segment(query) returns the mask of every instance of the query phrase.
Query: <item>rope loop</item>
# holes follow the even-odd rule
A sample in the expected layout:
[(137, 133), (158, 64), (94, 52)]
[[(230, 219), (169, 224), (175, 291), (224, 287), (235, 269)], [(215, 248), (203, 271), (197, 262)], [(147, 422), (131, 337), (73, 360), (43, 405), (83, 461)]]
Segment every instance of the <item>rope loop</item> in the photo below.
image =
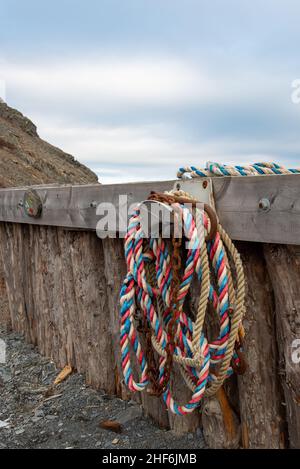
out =
[[(147, 239), (142, 228), (139, 205), (133, 212), (129, 221), (125, 242), (125, 252), (127, 272), (120, 294), (120, 326), (122, 365), (125, 383), (133, 391), (142, 391), (150, 385), (153, 393), (158, 396), (162, 393), (167, 406), (174, 414), (183, 415), (191, 412), (199, 406), (204, 395), (210, 395), (218, 390), (225, 379), (233, 373), (233, 369), (242, 370), (240, 366), (242, 354), (237, 346), (244, 308), (244, 277), (239, 255), (230, 239), (218, 222), (216, 215), (212, 208), (207, 206), (199, 207), (192, 197), (181, 191), (172, 191), (161, 194), (151, 193), (149, 199), (163, 202), (171, 206), (178, 225), (182, 227), (181, 240), (174, 236), (172, 242), (161, 237)], [(185, 381), (192, 392), (191, 399), (186, 403), (177, 403), (174, 397), (171, 382), (171, 373), (174, 366), (178, 366)], [(188, 298), (193, 282), (197, 283), (199, 299), (194, 320), (188, 312)], [(207, 338), (205, 331), (207, 325), (205, 321), (209, 314), (214, 314), (218, 320), (219, 330), (217, 337)], [(139, 369), (139, 378), (135, 381), (131, 364), (132, 352), (135, 354)], [(234, 286), (233, 276), (237, 279)], [(231, 265), (235, 265), (233, 273)]]

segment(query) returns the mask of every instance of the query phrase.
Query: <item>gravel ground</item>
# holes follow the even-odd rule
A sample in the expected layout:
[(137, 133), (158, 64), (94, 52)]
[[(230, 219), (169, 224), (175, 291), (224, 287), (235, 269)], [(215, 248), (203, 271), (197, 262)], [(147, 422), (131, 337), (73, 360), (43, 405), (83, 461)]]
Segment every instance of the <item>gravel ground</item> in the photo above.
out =
[[(82, 376), (76, 373), (72, 374), (63, 382), (55, 387), (54, 394), (49, 393), (49, 387), (59, 372), (51, 361), (42, 357), (33, 346), (26, 344), (20, 335), (13, 333), (7, 333), (0, 329), (0, 338), (6, 343), (6, 364), (0, 364), (0, 448), (104, 448), (187, 449), (204, 448), (204, 442), (200, 432), (179, 437), (172, 432), (159, 429), (147, 418), (142, 415), (141, 407), (132, 401), (126, 402), (87, 387)], [(117, 434), (99, 427), (99, 423), (106, 419), (115, 419), (122, 424), (122, 432)]]

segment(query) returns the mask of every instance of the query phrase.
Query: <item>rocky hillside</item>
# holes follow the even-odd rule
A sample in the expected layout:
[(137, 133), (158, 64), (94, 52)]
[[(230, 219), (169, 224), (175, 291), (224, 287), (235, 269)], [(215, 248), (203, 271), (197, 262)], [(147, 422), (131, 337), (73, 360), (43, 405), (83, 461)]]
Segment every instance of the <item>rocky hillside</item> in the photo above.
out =
[(66, 183), (81, 184), (94, 183), (98, 181), (96, 174), (83, 165), (76, 161), (74, 157), (53, 146), (45, 141), (39, 138), (36, 126), (26, 117), (0, 100), (0, 187), (53, 183), (61, 184)]
[[(66, 183), (78, 184), (97, 183), (97, 177), (93, 172), (75, 160), (74, 157), (53, 146), (39, 138), (36, 127), (31, 121), (16, 110), (8, 106), (0, 99), (0, 187), (22, 186), (38, 184), (53, 183), (61, 184)], [(10, 326), (8, 307), (8, 303), (3, 272), (2, 263), (0, 260), (0, 324)]]

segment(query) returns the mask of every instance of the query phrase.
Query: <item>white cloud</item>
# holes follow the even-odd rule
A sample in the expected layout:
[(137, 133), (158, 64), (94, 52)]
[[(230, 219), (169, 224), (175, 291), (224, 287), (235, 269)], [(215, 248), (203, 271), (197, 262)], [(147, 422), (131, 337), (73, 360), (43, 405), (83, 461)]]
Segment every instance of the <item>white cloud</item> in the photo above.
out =
[[(183, 165), (204, 165), (208, 159), (229, 163), (242, 163), (274, 159), (273, 153), (296, 152), (299, 147), (298, 133), (292, 138), (277, 134), (272, 138), (233, 138), (239, 131), (237, 121), (234, 128), (228, 130), (227, 139), (221, 134), (217, 139), (213, 130), (214, 122), (211, 116), (209, 137), (202, 136), (193, 141), (188, 139), (186, 130), (177, 117), (185, 106), (199, 110), (205, 122), (205, 109), (220, 111), (223, 120), (227, 118), (226, 110), (236, 105), (241, 115), (256, 113), (259, 117), (261, 109), (267, 109), (271, 119), (273, 110), (283, 116), (281, 122), (288, 122), (287, 116), (296, 111), (290, 100), (290, 78), (256, 70), (231, 70), (206, 67), (180, 59), (173, 59), (169, 57), (135, 58), (120, 58), (110, 59), (105, 57), (101, 60), (84, 59), (79, 61), (22, 63), (2, 62), (0, 71), (7, 84), (7, 96), (14, 96), (18, 108), (26, 113), (37, 124), (39, 133), (45, 139), (77, 157), (80, 161), (91, 166), (98, 172), (102, 181), (111, 182), (147, 179), (163, 179), (175, 177), (176, 169)], [(126, 115), (132, 115), (136, 110), (134, 122), (123, 125), (118, 118), (121, 111), (126, 122)], [(146, 114), (151, 125), (136, 124)], [(169, 124), (171, 111), (178, 126)], [(157, 108), (162, 114), (151, 114), (152, 108)], [(114, 125), (108, 115), (113, 117)]]
[(250, 103), (271, 99), (275, 101), (288, 90), (291, 81), (285, 77), (251, 69), (239, 69), (231, 70), (201, 63), (167, 57), (133, 58), (129, 56), (120, 58), (93, 58), (69, 61), (23, 63), (1, 62), (1, 74), (7, 82), (7, 93), (30, 102), (33, 109), (44, 107), (49, 111), (54, 108), (64, 116), (71, 114), (77, 109), (102, 113), (137, 108), (176, 108), (184, 106), (194, 106), (209, 103), (225, 102), (229, 103), (244, 102)]
[[(208, 140), (201, 142), (186, 142), (175, 129), (162, 125), (152, 126), (112, 127), (108, 126), (90, 127), (56, 127), (48, 125), (40, 125), (40, 135), (47, 140), (56, 142), (61, 148), (77, 157), (82, 162), (89, 165), (99, 175), (100, 181), (107, 183), (139, 180), (170, 179), (175, 178), (177, 170), (180, 166), (189, 165), (204, 166), (207, 160), (217, 161), (229, 164), (244, 164), (257, 161), (274, 161), (274, 156), (269, 149), (274, 147), (274, 141), (245, 141), (242, 146), (240, 141), (229, 139)], [(291, 142), (287, 145), (278, 138), (277, 145), (277, 151), (297, 151), (297, 142)]]

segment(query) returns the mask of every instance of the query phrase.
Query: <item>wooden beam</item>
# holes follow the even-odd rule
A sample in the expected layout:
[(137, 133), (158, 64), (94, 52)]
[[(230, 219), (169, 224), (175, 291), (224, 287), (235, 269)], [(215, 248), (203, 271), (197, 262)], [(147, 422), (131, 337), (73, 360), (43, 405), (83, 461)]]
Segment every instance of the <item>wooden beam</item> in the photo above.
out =
[[(288, 244), (300, 244), (300, 175), (292, 175), (240, 177), (214, 177), (212, 181), (217, 212), (221, 223), (233, 239), (238, 240)], [(152, 182), (106, 185), (62, 186), (34, 186), (42, 201), (43, 207), (42, 216), (37, 219), (27, 216), (21, 203), (27, 188), (0, 189), (0, 221), (64, 227), (70, 229), (95, 230), (96, 225), (100, 218), (96, 213), (95, 205), (107, 201), (115, 206), (118, 220), (119, 212), (119, 195), (127, 194), (129, 205), (146, 199), (151, 190), (159, 191), (170, 190), (176, 183), (182, 185), (181, 181), (158, 181)], [(203, 179), (189, 181), (184, 183), (184, 189), (193, 192), (202, 185)], [(270, 210), (264, 210), (259, 206), (262, 198), (270, 202)], [(120, 229), (120, 235), (124, 235), (124, 230)]]
[[(285, 443), (284, 432), (284, 411), (282, 390), (279, 381), (281, 371), (278, 365), (278, 358), (277, 347), (281, 345), (276, 342), (276, 330), (274, 314), (274, 295), (264, 256), (263, 245), (254, 243), (240, 243), (237, 246), (242, 258), (246, 282), (246, 293), (245, 302), (246, 310), (243, 324), (245, 329), (244, 350), (245, 356), (248, 366), (246, 373), (238, 377), (238, 383), (242, 436), (243, 448), (265, 448), (274, 449), (283, 448)], [(274, 291), (278, 287), (274, 284)]]
[(128, 205), (146, 199), (151, 190), (162, 191), (173, 188), (174, 181), (123, 184), (109, 185), (101, 185), (99, 184), (74, 186), (70, 185), (60, 186), (32, 186), (41, 198), (43, 204), (43, 208), (41, 217), (36, 219), (26, 215), (24, 209), (21, 204), (25, 193), (28, 188), (18, 188), (4, 189), (0, 190), (0, 221), (6, 221), (18, 223), (26, 223), (38, 225), (57, 226), (74, 229), (95, 230), (98, 221), (101, 217), (96, 215), (96, 209), (95, 205), (104, 202), (113, 204), (116, 209), (117, 219), (119, 215), (119, 195), (128, 195)]
[[(237, 240), (300, 245), (300, 175), (293, 175), (266, 176), (213, 178), (213, 182), (216, 206), (220, 221), (232, 239)], [(270, 201), (270, 211), (265, 211), (259, 208), (259, 203), (263, 198)]]

